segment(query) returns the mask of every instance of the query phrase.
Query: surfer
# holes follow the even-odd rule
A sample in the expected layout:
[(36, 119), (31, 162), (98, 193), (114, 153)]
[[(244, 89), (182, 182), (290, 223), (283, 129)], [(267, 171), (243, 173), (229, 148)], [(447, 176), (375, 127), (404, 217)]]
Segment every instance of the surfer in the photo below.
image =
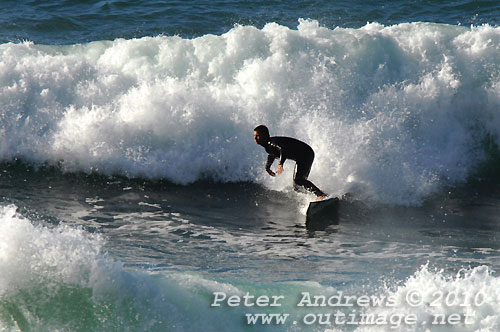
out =
[[(268, 154), (266, 165), (266, 172), (273, 177), (282, 173), (284, 164), (287, 158), (296, 161), (294, 176), (294, 188), (297, 192), (301, 187), (313, 193), (321, 200), (327, 196), (327, 195), (307, 179), (309, 175), (314, 158), (314, 150), (307, 144), (294, 138), (288, 137), (279, 137), (281, 136), (270, 137), (269, 130), (265, 125), (260, 125), (254, 129), (254, 139), (257, 144), (263, 146)], [(280, 158), (276, 173), (271, 170), (271, 166), (276, 158)]]

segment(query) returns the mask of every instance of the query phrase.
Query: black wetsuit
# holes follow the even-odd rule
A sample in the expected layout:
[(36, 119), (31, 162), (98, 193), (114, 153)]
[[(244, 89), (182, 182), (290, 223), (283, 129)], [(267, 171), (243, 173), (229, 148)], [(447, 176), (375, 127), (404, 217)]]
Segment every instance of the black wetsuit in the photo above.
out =
[(325, 196), (327, 195), (323, 192), (307, 179), (309, 175), (314, 158), (314, 151), (309, 145), (299, 140), (292, 138), (275, 136), (277, 137), (269, 137), (267, 144), (263, 146), (268, 154), (266, 166), (266, 171), (269, 171), (271, 166), (276, 158), (280, 159), (279, 164), (283, 165), (287, 158), (293, 160), (297, 163), (296, 164), (294, 175), (294, 189), (297, 190), (302, 187), (318, 196)]

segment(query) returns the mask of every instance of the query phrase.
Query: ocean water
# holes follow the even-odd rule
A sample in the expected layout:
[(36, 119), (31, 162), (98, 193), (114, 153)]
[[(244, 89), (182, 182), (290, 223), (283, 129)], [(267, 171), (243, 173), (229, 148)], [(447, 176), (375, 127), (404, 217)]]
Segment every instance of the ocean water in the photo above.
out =
[[(2, 1), (0, 7), (0, 331), (339, 331), (495, 332), (500, 330), (500, 156), (500, 5), (494, 1), (99, 1), (68, 0), (64, 1)], [(274, 135), (291, 135), (309, 143), (317, 154), (309, 179), (333, 196), (346, 196), (333, 216), (306, 224), (306, 208), (313, 197), (292, 190), (293, 161), (287, 161), (284, 174), (272, 179), (264, 170), (265, 152), (253, 142), (253, 127), (265, 123)]]

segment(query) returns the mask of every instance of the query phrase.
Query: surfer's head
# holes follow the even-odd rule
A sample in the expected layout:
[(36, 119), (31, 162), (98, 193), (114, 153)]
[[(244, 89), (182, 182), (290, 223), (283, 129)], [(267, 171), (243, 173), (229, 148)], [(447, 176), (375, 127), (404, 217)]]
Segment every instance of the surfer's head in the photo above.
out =
[(270, 137), (268, 128), (264, 125), (258, 125), (254, 130), (254, 139), (257, 144), (262, 145), (263, 145), (268, 142), (269, 137)]

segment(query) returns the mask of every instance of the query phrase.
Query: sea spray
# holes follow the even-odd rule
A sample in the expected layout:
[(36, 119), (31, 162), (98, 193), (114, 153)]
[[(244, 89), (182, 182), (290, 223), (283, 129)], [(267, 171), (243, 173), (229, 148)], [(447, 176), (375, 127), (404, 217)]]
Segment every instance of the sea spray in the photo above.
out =
[[(411, 316), (415, 318), (411, 324), (402, 324), (395, 331), (454, 331), (493, 331), (499, 328), (499, 319), (498, 304), (500, 297), (497, 290), (499, 279), (487, 266), (482, 266), (460, 270), (456, 276), (451, 276), (440, 270), (432, 271), (428, 264), (423, 266), (412, 276), (393, 290), (387, 290), (387, 295), (395, 298), (397, 305), (393, 306), (372, 307), (365, 310), (363, 314), (390, 317), (396, 316), (405, 317)], [(387, 326), (372, 324), (374, 325), (360, 327), (355, 331), (389, 331)]]
[(317, 153), (310, 177), (324, 190), (333, 194), (357, 191), (365, 198), (384, 203), (408, 205), (418, 204), (442, 187), (464, 182), (487, 157), (481, 146), (486, 136), (498, 141), (499, 65), (500, 29), (491, 26), (467, 27), (427, 23), (406, 23), (387, 27), (374, 23), (355, 29), (322, 27), (315, 21), (301, 20), (296, 30), (270, 22), (261, 29), (248, 26), (237, 26), (223, 35), (207, 35), (192, 39), (164, 36), (96, 42), (80, 45), (48, 46), (29, 43), (0, 45), (0, 97), (3, 101), (0, 117), (0, 158), (5, 161), (17, 157), (32, 163), (59, 163), (66, 170), (125, 175), (131, 177), (164, 178), (176, 183), (187, 184), (206, 177), (219, 181), (255, 181), (276, 190), (290, 190), (293, 162), (285, 163), (285, 175), (275, 179), (267, 176), (263, 170), (266, 155), (252, 141), (252, 129), (262, 122), (269, 127), (272, 135), (291, 135), (309, 143)]

